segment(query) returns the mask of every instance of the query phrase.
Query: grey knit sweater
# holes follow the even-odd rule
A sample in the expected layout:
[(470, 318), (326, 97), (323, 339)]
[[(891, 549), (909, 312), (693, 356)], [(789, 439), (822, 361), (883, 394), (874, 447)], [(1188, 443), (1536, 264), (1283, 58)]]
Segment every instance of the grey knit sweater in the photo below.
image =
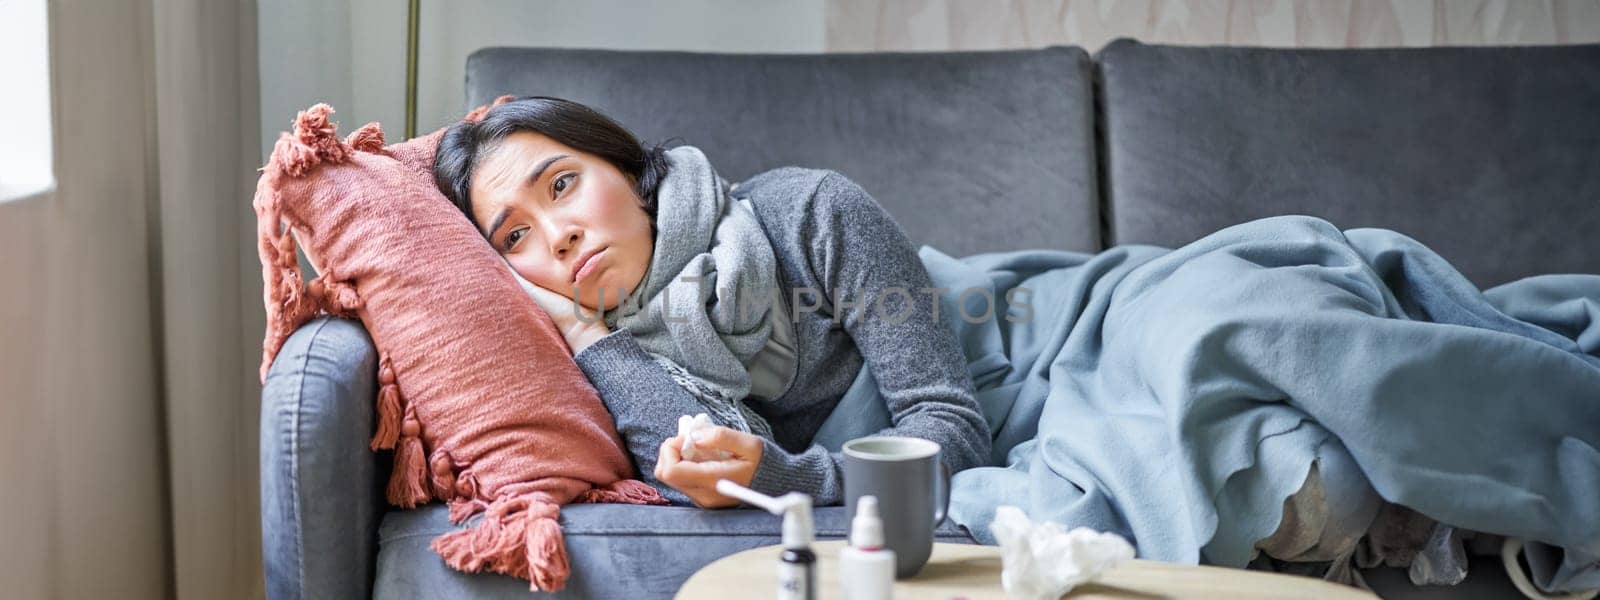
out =
[[(750, 399), (750, 407), (770, 423), (774, 439), (767, 439), (751, 488), (773, 496), (792, 491), (810, 494), (818, 505), (840, 504), (844, 498), (841, 456), (810, 442), (865, 363), (870, 366), (894, 423), (880, 434), (920, 437), (940, 443), (944, 462), (954, 471), (984, 464), (991, 451), (990, 431), (975, 400), (965, 361), (951, 331), (935, 313), (937, 299), (918, 291), (934, 285), (904, 232), (864, 190), (837, 172), (784, 167), (763, 173), (737, 186), (736, 196), (748, 197), (773, 246), (785, 299), (796, 289), (819, 290), (820, 295), (801, 294), (803, 307), (818, 306), (812, 313), (793, 308), (796, 363), (792, 385), (773, 400)], [(575, 355), (576, 362), (599, 392), (644, 479), (677, 504), (689, 504), (687, 497), (652, 477), (660, 444), (677, 433), (678, 416), (705, 412), (700, 402), (686, 392), (623, 329), (619, 329)], [(835, 305), (836, 297), (842, 306), (858, 300), (862, 309)], [(891, 288), (909, 290), (910, 294), (884, 293)]]

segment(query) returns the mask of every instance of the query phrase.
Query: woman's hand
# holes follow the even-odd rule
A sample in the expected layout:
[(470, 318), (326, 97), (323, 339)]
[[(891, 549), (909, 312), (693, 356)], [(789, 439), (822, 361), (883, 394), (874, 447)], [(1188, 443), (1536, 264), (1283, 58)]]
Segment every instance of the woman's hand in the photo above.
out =
[(594, 311), (561, 294), (524, 281), (522, 287), (551, 318), (575, 355), (592, 344), (610, 333), (603, 319)]
[(685, 494), (698, 506), (704, 508), (724, 508), (738, 505), (739, 501), (721, 494), (714, 489), (718, 480), (727, 479), (744, 486), (750, 486), (760, 461), (764, 445), (762, 438), (721, 426), (695, 432), (694, 442), (698, 448), (727, 451), (731, 456), (727, 460), (691, 461), (683, 459), (680, 452), (683, 440), (680, 436), (665, 440), (660, 448), (654, 474), (656, 478)]

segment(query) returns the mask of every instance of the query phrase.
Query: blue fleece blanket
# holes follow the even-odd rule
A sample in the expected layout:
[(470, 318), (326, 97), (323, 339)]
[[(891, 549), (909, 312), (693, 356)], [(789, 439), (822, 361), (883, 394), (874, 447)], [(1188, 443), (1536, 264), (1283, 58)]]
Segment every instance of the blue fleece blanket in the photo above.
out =
[[(1481, 292), (1438, 255), (1406, 236), (1377, 228), (1343, 231), (1315, 218), (1279, 216), (1226, 229), (1177, 250), (1125, 245), (1095, 255), (1035, 250), (955, 259), (925, 247), (921, 257), (941, 288), (988, 288), (1002, 317), (974, 324), (955, 317), (956, 301), (985, 302), (982, 294), (948, 295), (945, 313), (961, 340), (995, 439), (993, 466), (958, 473), (953, 484), (951, 517), (990, 544), (989, 522), (1000, 504), (1020, 504), (1032, 518), (1120, 533), (1136, 545), (1140, 557), (1173, 562), (1244, 566), (1256, 543), (1277, 529), (1285, 498), (1300, 488), (1313, 464), (1318, 464), (1333, 511), (1370, 492), (1453, 527), (1528, 539), (1534, 579), (1545, 590), (1600, 588), (1600, 275), (1555, 275), (1530, 278)], [(870, 373), (864, 374), (817, 441), (833, 446), (855, 434), (837, 423), (870, 428), (888, 422), (881, 406), (873, 407)]]

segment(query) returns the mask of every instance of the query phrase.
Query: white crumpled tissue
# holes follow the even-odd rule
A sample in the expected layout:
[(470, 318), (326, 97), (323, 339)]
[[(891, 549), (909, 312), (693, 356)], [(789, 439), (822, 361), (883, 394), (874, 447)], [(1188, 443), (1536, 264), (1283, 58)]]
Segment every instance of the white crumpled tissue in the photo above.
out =
[(703, 461), (726, 460), (732, 457), (727, 451), (712, 449), (703, 449), (695, 446), (693, 434), (697, 431), (710, 429), (716, 426), (705, 412), (691, 417), (687, 415), (680, 416), (678, 424), (678, 435), (682, 440), (680, 448), (680, 455), (684, 460), (693, 461)]
[(1021, 509), (1014, 506), (999, 506), (990, 527), (1000, 546), (1002, 555), (1002, 584), (1011, 599), (1056, 600), (1076, 586), (1096, 580), (1102, 572), (1136, 556), (1134, 548), (1123, 537), (1110, 533), (1104, 533), (1085, 527), (1064, 531), (1054, 522), (1033, 523)]

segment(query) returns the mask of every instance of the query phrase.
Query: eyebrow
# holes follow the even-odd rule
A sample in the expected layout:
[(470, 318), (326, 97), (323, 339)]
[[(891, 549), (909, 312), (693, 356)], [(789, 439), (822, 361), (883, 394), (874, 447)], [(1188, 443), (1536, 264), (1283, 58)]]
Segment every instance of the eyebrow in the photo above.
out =
[[(528, 177), (523, 180), (528, 183), (535, 182), (541, 178), (543, 174), (554, 161), (569, 157), (565, 154), (556, 154), (537, 163)], [(503, 224), (509, 214), (510, 207), (506, 206), (501, 208), (492, 221), (485, 236), (492, 241), (497, 231)]]

